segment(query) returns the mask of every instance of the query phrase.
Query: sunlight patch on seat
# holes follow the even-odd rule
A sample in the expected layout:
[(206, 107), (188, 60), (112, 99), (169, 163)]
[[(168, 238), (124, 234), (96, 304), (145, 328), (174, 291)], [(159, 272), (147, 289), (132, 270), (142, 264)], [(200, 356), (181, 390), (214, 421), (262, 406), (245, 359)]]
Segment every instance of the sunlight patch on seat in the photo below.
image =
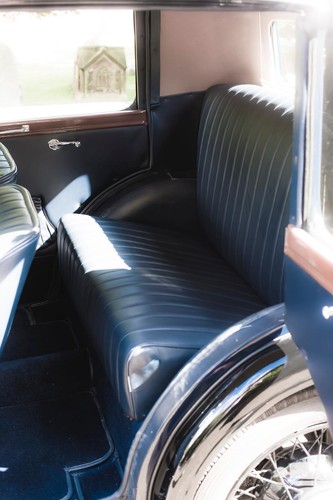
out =
[[(109, 240), (97, 222), (89, 216), (83, 215), (75, 215), (75, 222), (82, 221), (82, 225), (77, 223), (70, 230), (71, 234), (75, 236), (75, 234), (81, 233), (80, 238), (81, 242), (76, 248), (79, 258), (82, 263), (85, 273), (86, 274), (93, 271), (112, 270), (131, 270), (131, 268), (119, 254), (116, 248)], [(65, 216), (63, 220), (65, 221), (71, 216)], [(80, 240), (75, 238), (76, 241)]]

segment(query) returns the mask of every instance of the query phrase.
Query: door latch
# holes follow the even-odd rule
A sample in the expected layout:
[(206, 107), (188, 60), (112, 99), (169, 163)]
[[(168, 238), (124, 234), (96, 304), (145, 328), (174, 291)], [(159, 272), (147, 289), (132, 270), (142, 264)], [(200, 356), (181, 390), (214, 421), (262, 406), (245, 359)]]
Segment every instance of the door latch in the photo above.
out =
[(81, 146), (81, 142), (79, 141), (72, 141), (64, 142), (60, 141), (57, 139), (50, 139), (52, 140), (48, 141), (48, 145), (51, 150), (57, 150), (64, 146), (73, 145), (77, 148)]

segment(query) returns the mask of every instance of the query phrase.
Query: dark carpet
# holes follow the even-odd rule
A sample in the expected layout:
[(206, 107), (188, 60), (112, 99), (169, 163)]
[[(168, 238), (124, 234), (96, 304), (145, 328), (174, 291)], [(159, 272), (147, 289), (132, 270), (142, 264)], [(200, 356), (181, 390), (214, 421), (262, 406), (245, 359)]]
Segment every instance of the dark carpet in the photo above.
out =
[(7, 340), (3, 351), (0, 357), (0, 361), (6, 361), (53, 353), (73, 349), (77, 346), (72, 331), (68, 322), (63, 319), (36, 324), (31, 324), (27, 310), (22, 308), (17, 310), (10, 333)]
[[(4, 407), (41, 400), (45, 400), (61, 398), (73, 393), (89, 390), (91, 386), (91, 374), (88, 355), (86, 351), (81, 349), (69, 351), (11, 361), (0, 362), (0, 407)], [(0, 437), (2, 432), (0, 427)]]
[(17, 310), (5, 347), (0, 357), (0, 500), (52, 500), (85, 498), (90, 499), (100, 498), (102, 493), (108, 494), (118, 487), (120, 480), (120, 470), (111, 440), (102, 418), (92, 385), (92, 372), (89, 354), (84, 345), (79, 345), (73, 330), (80, 327), (68, 319), (67, 303), (61, 299), (22, 307)]
[(93, 461), (105, 455), (110, 449), (110, 444), (105, 432), (93, 394), (89, 392), (85, 392), (54, 400), (33, 402), (8, 407), (0, 408), (0, 498), (8, 500), (14, 499), (57, 500), (66, 496), (68, 487), (64, 468), (71, 467)]

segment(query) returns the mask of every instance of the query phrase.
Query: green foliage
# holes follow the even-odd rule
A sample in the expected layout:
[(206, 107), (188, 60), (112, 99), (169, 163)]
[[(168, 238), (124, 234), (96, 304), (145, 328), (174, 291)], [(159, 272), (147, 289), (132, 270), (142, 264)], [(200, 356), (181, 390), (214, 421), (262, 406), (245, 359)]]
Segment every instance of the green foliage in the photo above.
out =
[[(73, 88), (74, 82), (74, 69), (72, 65), (57, 65), (51, 64), (42, 66), (37, 64), (33, 65), (20, 65), (20, 72), (21, 100), (23, 105), (41, 105), (64, 104), (77, 102), (75, 97)], [(136, 94), (135, 85), (135, 75), (132, 70), (126, 77), (126, 96), (129, 101), (133, 102)], [(114, 95), (106, 96), (96, 94), (89, 101), (124, 100), (124, 96), (115, 97)]]
[(21, 88), (21, 97), (23, 105), (63, 104), (73, 102), (74, 98), (72, 82), (72, 71), (65, 67), (63, 68), (51, 66), (41, 68), (40, 65), (22, 65), (20, 68), (21, 72), (20, 76)]

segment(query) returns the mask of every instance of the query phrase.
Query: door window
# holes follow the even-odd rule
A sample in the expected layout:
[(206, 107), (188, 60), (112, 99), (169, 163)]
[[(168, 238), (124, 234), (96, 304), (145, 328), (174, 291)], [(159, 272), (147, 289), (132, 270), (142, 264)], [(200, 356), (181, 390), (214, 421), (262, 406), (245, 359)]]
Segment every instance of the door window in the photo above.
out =
[(310, 60), (314, 67), (309, 81), (310, 91), (310, 96), (308, 124), (308, 137), (309, 141), (306, 164), (305, 218), (304, 223), (306, 229), (320, 240), (331, 246), (333, 245), (333, 113), (333, 78), (331, 69), (333, 65), (333, 38), (332, 33), (328, 33), (314, 40)]
[(91, 114), (127, 109), (135, 101), (135, 61), (133, 11), (127, 10), (122, 11), (102, 8), (93, 9), (5, 11), (0, 11), (0, 58), (1, 64), (0, 87), (0, 109), (2, 122), (11, 122), (30, 119)]
[(303, 184), (303, 153), (305, 158), (304, 167), (304, 191), (298, 193), (297, 202), (292, 198), (293, 211), (292, 217), (296, 224), (290, 224), (287, 229), (285, 244), (285, 253), (301, 268), (327, 291), (333, 294), (333, 261), (332, 257), (333, 239), (333, 123), (332, 115), (333, 105), (332, 69), (333, 57), (333, 39), (332, 30), (318, 27), (318, 32), (309, 33), (308, 48), (307, 64), (304, 70), (307, 79), (302, 87), (302, 105), (306, 110), (304, 128), (302, 118), (297, 126), (302, 137), (300, 144), (305, 141), (305, 148), (299, 146), (295, 159), (299, 162), (298, 169), (298, 185)]
[(272, 23), (271, 28), (271, 38), (274, 60), (276, 84), (288, 88), (295, 88), (295, 62), (296, 40), (296, 22), (292, 19), (287, 19), (285, 20), (277, 20)]
[(323, 95), (323, 118), (322, 141), (321, 164), (321, 181), (320, 190), (321, 210), (324, 223), (327, 230), (333, 235), (333, 113), (333, 76), (332, 72), (333, 62), (333, 38), (332, 33), (326, 37), (324, 53), (324, 71), (325, 73)]

